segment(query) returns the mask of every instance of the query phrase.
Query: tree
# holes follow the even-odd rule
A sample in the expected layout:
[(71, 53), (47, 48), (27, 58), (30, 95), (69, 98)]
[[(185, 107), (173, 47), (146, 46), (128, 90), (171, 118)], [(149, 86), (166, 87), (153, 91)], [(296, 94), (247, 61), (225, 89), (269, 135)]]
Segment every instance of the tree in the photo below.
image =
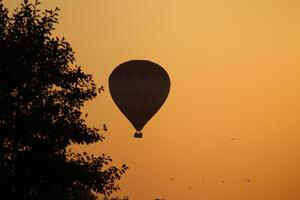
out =
[(120, 197), (113, 197), (109, 199), (111, 200), (129, 200), (129, 197), (127, 196), (122, 197), (124, 198)]
[(12, 16), (8, 15), (8, 10), (0, 0), (0, 162), (0, 191), (1, 199), (77, 199), (79, 193), (83, 194), (100, 193), (108, 196), (119, 188), (116, 182), (128, 168), (125, 164), (119, 168), (111, 165), (111, 158), (105, 155), (99, 156), (75, 153), (69, 148), (71, 144), (89, 144), (104, 140), (104, 138), (96, 127), (88, 127), (81, 111), (84, 102), (94, 99), (101, 90), (95, 84), (92, 76), (83, 72), (80, 66), (76, 65), (73, 51), (70, 45), (65, 39), (52, 36), (54, 25), (58, 23), (58, 9), (41, 11), (38, 9), (40, 2), (31, 3), (27, 0), (22, 1), (20, 8), (14, 10)]
[(75, 199), (78, 200), (96, 200), (98, 199), (96, 195), (94, 193), (90, 192), (82, 191), (78, 191), (76, 194)]

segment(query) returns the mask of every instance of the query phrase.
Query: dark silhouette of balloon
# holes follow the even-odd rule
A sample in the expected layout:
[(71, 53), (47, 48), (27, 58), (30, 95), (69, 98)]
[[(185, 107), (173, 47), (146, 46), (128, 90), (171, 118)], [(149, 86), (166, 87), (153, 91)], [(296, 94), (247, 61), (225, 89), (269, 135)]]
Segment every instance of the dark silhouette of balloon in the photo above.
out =
[(165, 101), (168, 95), (170, 88), (170, 79), (166, 71), (159, 65), (150, 61), (144, 60), (132, 60), (121, 64), (114, 69), (109, 78), (109, 90), (114, 101), (120, 110), (132, 124), (136, 130), (135, 137), (142, 137), (141, 131), (145, 125), (154, 115), (158, 111)]

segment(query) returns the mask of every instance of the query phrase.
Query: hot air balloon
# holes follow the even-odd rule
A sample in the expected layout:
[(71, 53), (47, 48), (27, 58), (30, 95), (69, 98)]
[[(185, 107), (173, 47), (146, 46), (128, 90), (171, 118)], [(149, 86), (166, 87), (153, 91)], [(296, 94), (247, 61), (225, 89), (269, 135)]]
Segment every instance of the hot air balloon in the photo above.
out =
[(168, 95), (170, 88), (170, 79), (166, 71), (159, 65), (150, 61), (144, 60), (131, 60), (117, 66), (112, 72), (109, 77), (109, 87), (110, 93), (115, 103), (119, 109), (131, 123), (136, 130), (134, 135), (137, 139), (142, 137), (142, 133), (141, 131), (148, 121), (151, 119), (164, 103)]

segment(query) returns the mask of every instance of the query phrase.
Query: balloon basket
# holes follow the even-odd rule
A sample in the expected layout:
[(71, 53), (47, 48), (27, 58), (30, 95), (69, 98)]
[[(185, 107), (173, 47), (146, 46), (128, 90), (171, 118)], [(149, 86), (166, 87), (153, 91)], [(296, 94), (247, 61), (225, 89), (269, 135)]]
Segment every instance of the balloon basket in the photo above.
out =
[(139, 131), (138, 131), (134, 133), (134, 137), (137, 138), (143, 138), (143, 133)]

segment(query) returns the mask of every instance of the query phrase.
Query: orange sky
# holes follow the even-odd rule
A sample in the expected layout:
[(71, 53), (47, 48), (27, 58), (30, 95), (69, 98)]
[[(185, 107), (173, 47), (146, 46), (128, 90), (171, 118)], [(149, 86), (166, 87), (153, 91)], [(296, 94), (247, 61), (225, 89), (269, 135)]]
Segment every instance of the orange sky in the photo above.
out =
[[(77, 63), (83, 66), (85, 71), (93, 74), (96, 82), (106, 88), (105, 93), (86, 105), (85, 112), (89, 112), (88, 123), (98, 126), (104, 122), (108, 127), (107, 140), (93, 145), (76, 147), (80, 151), (86, 151), (96, 154), (104, 152), (111, 155), (116, 164), (126, 163), (130, 168), (120, 183), (122, 190), (118, 195), (128, 195), (131, 200), (153, 200), (156, 196), (169, 200), (193, 199), (218, 200), (300, 200), (300, 92), (300, 0), (210, 0), (90, 0), (86, 1), (72, 0), (44, 0), (42, 7), (51, 8), (58, 6), (61, 10), (56, 35), (65, 36), (76, 52)], [(162, 108), (143, 130), (144, 139), (133, 139), (134, 129), (113, 103), (108, 90), (108, 76), (117, 65), (130, 59), (149, 59), (161, 65), (169, 72), (171, 80), (171, 89), (169, 97)], [(11, 8), (15, 7), (19, 1), (4, 0), (5, 4)], [(245, 183), (244, 178), (250, 179), (250, 183)]]

